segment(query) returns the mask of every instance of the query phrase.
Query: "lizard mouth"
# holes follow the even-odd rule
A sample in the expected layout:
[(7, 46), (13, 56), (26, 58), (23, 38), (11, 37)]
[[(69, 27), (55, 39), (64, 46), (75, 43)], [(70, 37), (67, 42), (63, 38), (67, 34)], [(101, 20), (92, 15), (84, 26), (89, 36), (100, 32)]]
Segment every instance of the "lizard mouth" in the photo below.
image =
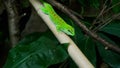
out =
[(74, 33), (70, 30), (68, 30), (68, 35), (74, 36)]

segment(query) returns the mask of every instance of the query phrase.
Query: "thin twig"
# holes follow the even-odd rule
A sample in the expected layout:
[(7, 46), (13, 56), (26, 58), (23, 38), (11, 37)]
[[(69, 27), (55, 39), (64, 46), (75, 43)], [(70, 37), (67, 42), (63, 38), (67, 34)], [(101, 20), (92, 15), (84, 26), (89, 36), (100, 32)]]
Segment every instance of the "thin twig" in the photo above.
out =
[(75, 16), (69, 11), (68, 12), (68, 8), (66, 7), (54, 0), (45, 0), (48, 2), (59, 9), (60, 10), (65, 13), (72, 19), (73, 19), (73, 22), (74, 20), (76, 24), (80, 26), (78, 27), (82, 27), (81, 28), (86, 34), (90, 36), (94, 39), (98, 41), (103, 44), (104, 44), (105, 47), (107, 47), (112, 50), (120, 54), (120, 48), (115, 45), (108, 42), (99, 36), (95, 33), (89, 30), (84, 24), (80, 22), (78, 18)]
[(92, 28), (96, 23), (97, 25), (97, 21), (103, 14), (103, 13), (107, 7), (105, 4), (106, 4), (108, 0), (105, 0), (104, 5), (103, 3), (103, 8), (102, 9), (96, 18), (96, 20), (95, 18), (90, 28), (88, 29), (92, 29)]
[[(111, 17), (106, 19), (105, 21), (101, 22), (102, 23), (100, 24), (95, 28), (94, 27), (93, 31), (96, 32), (107, 25), (112, 21), (116, 19), (116, 18), (120, 16), (120, 13), (116, 14), (115, 14)], [(100, 21), (98, 21), (99, 23), (100, 23)]]
[[(98, 24), (100, 25), (93, 29), (94, 32), (96, 32), (108, 24), (119, 16), (120, 14), (118, 14), (120, 13), (116, 14), (104, 21), (103, 20), (101, 24)], [(104, 14), (116, 6), (120, 4), (120, 2), (118, 2), (118, 3), (105, 10), (103, 13)], [(100, 23), (102, 21), (99, 21), (96, 23)]]
[(93, 22), (90, 28), (88, 29), (92, 29), (92, 28), (96, 23), (97, 25), (97, 20), (100, 19), (98, 18), (102, 16), (104, 11), (106, 8), (106, 6), (104, 7), (103, 8), (99, 14)]
[[(78, 17), (82, 19), (83, 19), (82, 15), (81, 15), (73, 10), (71, 8), (69, 11)], [(76, 5), (76, 0), (69, 0), (69, 7), (72, 7), (75, 3)]]
[(120, 16), (120, 13), (119, 13), (117, 14), (116, 14), (109, 18), (97, 27), (94, 29), (92, 30), (96, 32), (107, 25), (112, 21), (118, 17)]
[[(97, 30), (101, 29), (102, 27), (108, 24), (108, 23), (110, 23), (112, 20), (114, 20), (116, 17), (118, 17), (119, 14), (118, 15), (117, 14), (112, 17), (108, 18), (106, 21), (98, 21), (98, 22), (96, 22), (99, 17), (101, 17), (104, 14), (116, 6), (120, 4), (120, 2), (117, 3), (118, 3), (103, 11), (102, 14), (100, 13), (97, 18), (93, 21), (93, 25), (91, 26), (91, 29), (93, 25), (96, 23), (100, 23), (99, 26), (97, 26), (96, 28), (93, 29), (93, 31), (97, 32)], [(105, 5), (106, 4), (107, 0), (105, 2), (103, 6), (103, 8)], [(113, 18), (115, 16), (115, 18)], [(107, 22), (108, 20), (109, 22)], [(100, 22), (102, 22), (101, 24)], [(104, 25), (104, 24), (106, 24)], [(112, 19), (113, 18), (113, 19)], [(109, 20), (110, 20), (110, 21)], [(107, 22), (107, 23), (106, 22)], [(103, 25), (103, 26), (102, 26)], [(101, 26), (102, 26), (102, 27)]]
[(117, 3), (106, 10), (103, 12), (106, 13), (107, 12), (118, 5), (120, 5), (120, 2)]

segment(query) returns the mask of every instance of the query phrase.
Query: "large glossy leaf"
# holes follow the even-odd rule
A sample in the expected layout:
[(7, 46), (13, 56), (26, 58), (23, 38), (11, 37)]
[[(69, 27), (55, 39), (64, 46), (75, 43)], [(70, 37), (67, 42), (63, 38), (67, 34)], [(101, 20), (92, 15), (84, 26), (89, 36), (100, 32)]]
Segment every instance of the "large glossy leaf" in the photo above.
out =
[(91, 62), (95, 67), (96, 65), (96, 53), (95, 46), (93, 40), (89, 37), (86, 36), (86, 38), (84, 35), (84, 39), (79, 40), (79, 44), (78, 42), (79, 47), (83, 52), (85, 55)]
[[(20, 42), (16, 47), (11, 49), (9, 54), (8, 57), (6, 64), (5, 63), (4, 68), (46, 68), (51, 65), (54, 64), (56, 64), (65, 60), (68, 56), (65, 50), (60, 46), (57, 45), (59, 44), (57, 40), (56, 42), (56, 40), (50, 33), (46, 35), (45, 34), (41, 36), (40, 37), (38, 33), (36, 37), (36, 34), (32, 34), (32, 35), (27, 37)], [(51, 36), (48, 36), (49, 35)]]
[[(108, 64), (113, 68), (120, 68), (120, 55), (109, 50), (106, 50), (104, 46), (105, 45), (100, 44), (102, 43), (97, 43), (97, 45), (100, 55), (104, 61)], [(111, 43), (116, 44), (114, 42), (104, 35), (102, 34), (100, 34), (101, 36), (102, 37)]]
[(69, 61), (70, 62), (69, 67), (70, 68), (78, 68), (78, 67), (71, 58)]
[(120, 23), (116, 23), (114, 22), (104, 27), (99, 31), (101, 31), (114, 35), (118, 37), (120, 37)]
[(95, 67), (96, 65), (96, 53), (95, 46), (93, 41), (90, 37), (86, 37), (84, 45), (85, 46), (84, 51), (85, 54), (91, 62), (92, 62)]

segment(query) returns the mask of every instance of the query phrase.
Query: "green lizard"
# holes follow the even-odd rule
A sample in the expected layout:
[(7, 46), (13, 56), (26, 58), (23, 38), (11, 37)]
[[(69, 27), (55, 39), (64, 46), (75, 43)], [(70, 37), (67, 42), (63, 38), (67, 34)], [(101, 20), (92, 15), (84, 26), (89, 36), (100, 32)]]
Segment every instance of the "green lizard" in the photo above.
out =
[(58, 32), (61, 31), (69, 35), (74, 36), (75, 34), (74, 28), (66, 23), (54, 10), (53, 8), (49, 3), (42, 1), (43, 5), (44, 6), (40, 6), (40, 8), (42, 11), (43, 12), (46, 14), (48, 14), (50, 18), (53, 22), (55, 24), (56, 28), (58, 31)]

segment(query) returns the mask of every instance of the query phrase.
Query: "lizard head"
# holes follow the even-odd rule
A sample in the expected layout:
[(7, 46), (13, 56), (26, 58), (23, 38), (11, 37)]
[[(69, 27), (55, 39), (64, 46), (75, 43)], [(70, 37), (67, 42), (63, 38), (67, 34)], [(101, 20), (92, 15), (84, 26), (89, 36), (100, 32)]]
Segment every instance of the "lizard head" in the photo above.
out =
[(66, 29), (64, 26), (64, 29), (62, 31), (67, 34), (73, 36), (75, 35), (75, 32), (73, 27), (69, 26), (68, 25)]

